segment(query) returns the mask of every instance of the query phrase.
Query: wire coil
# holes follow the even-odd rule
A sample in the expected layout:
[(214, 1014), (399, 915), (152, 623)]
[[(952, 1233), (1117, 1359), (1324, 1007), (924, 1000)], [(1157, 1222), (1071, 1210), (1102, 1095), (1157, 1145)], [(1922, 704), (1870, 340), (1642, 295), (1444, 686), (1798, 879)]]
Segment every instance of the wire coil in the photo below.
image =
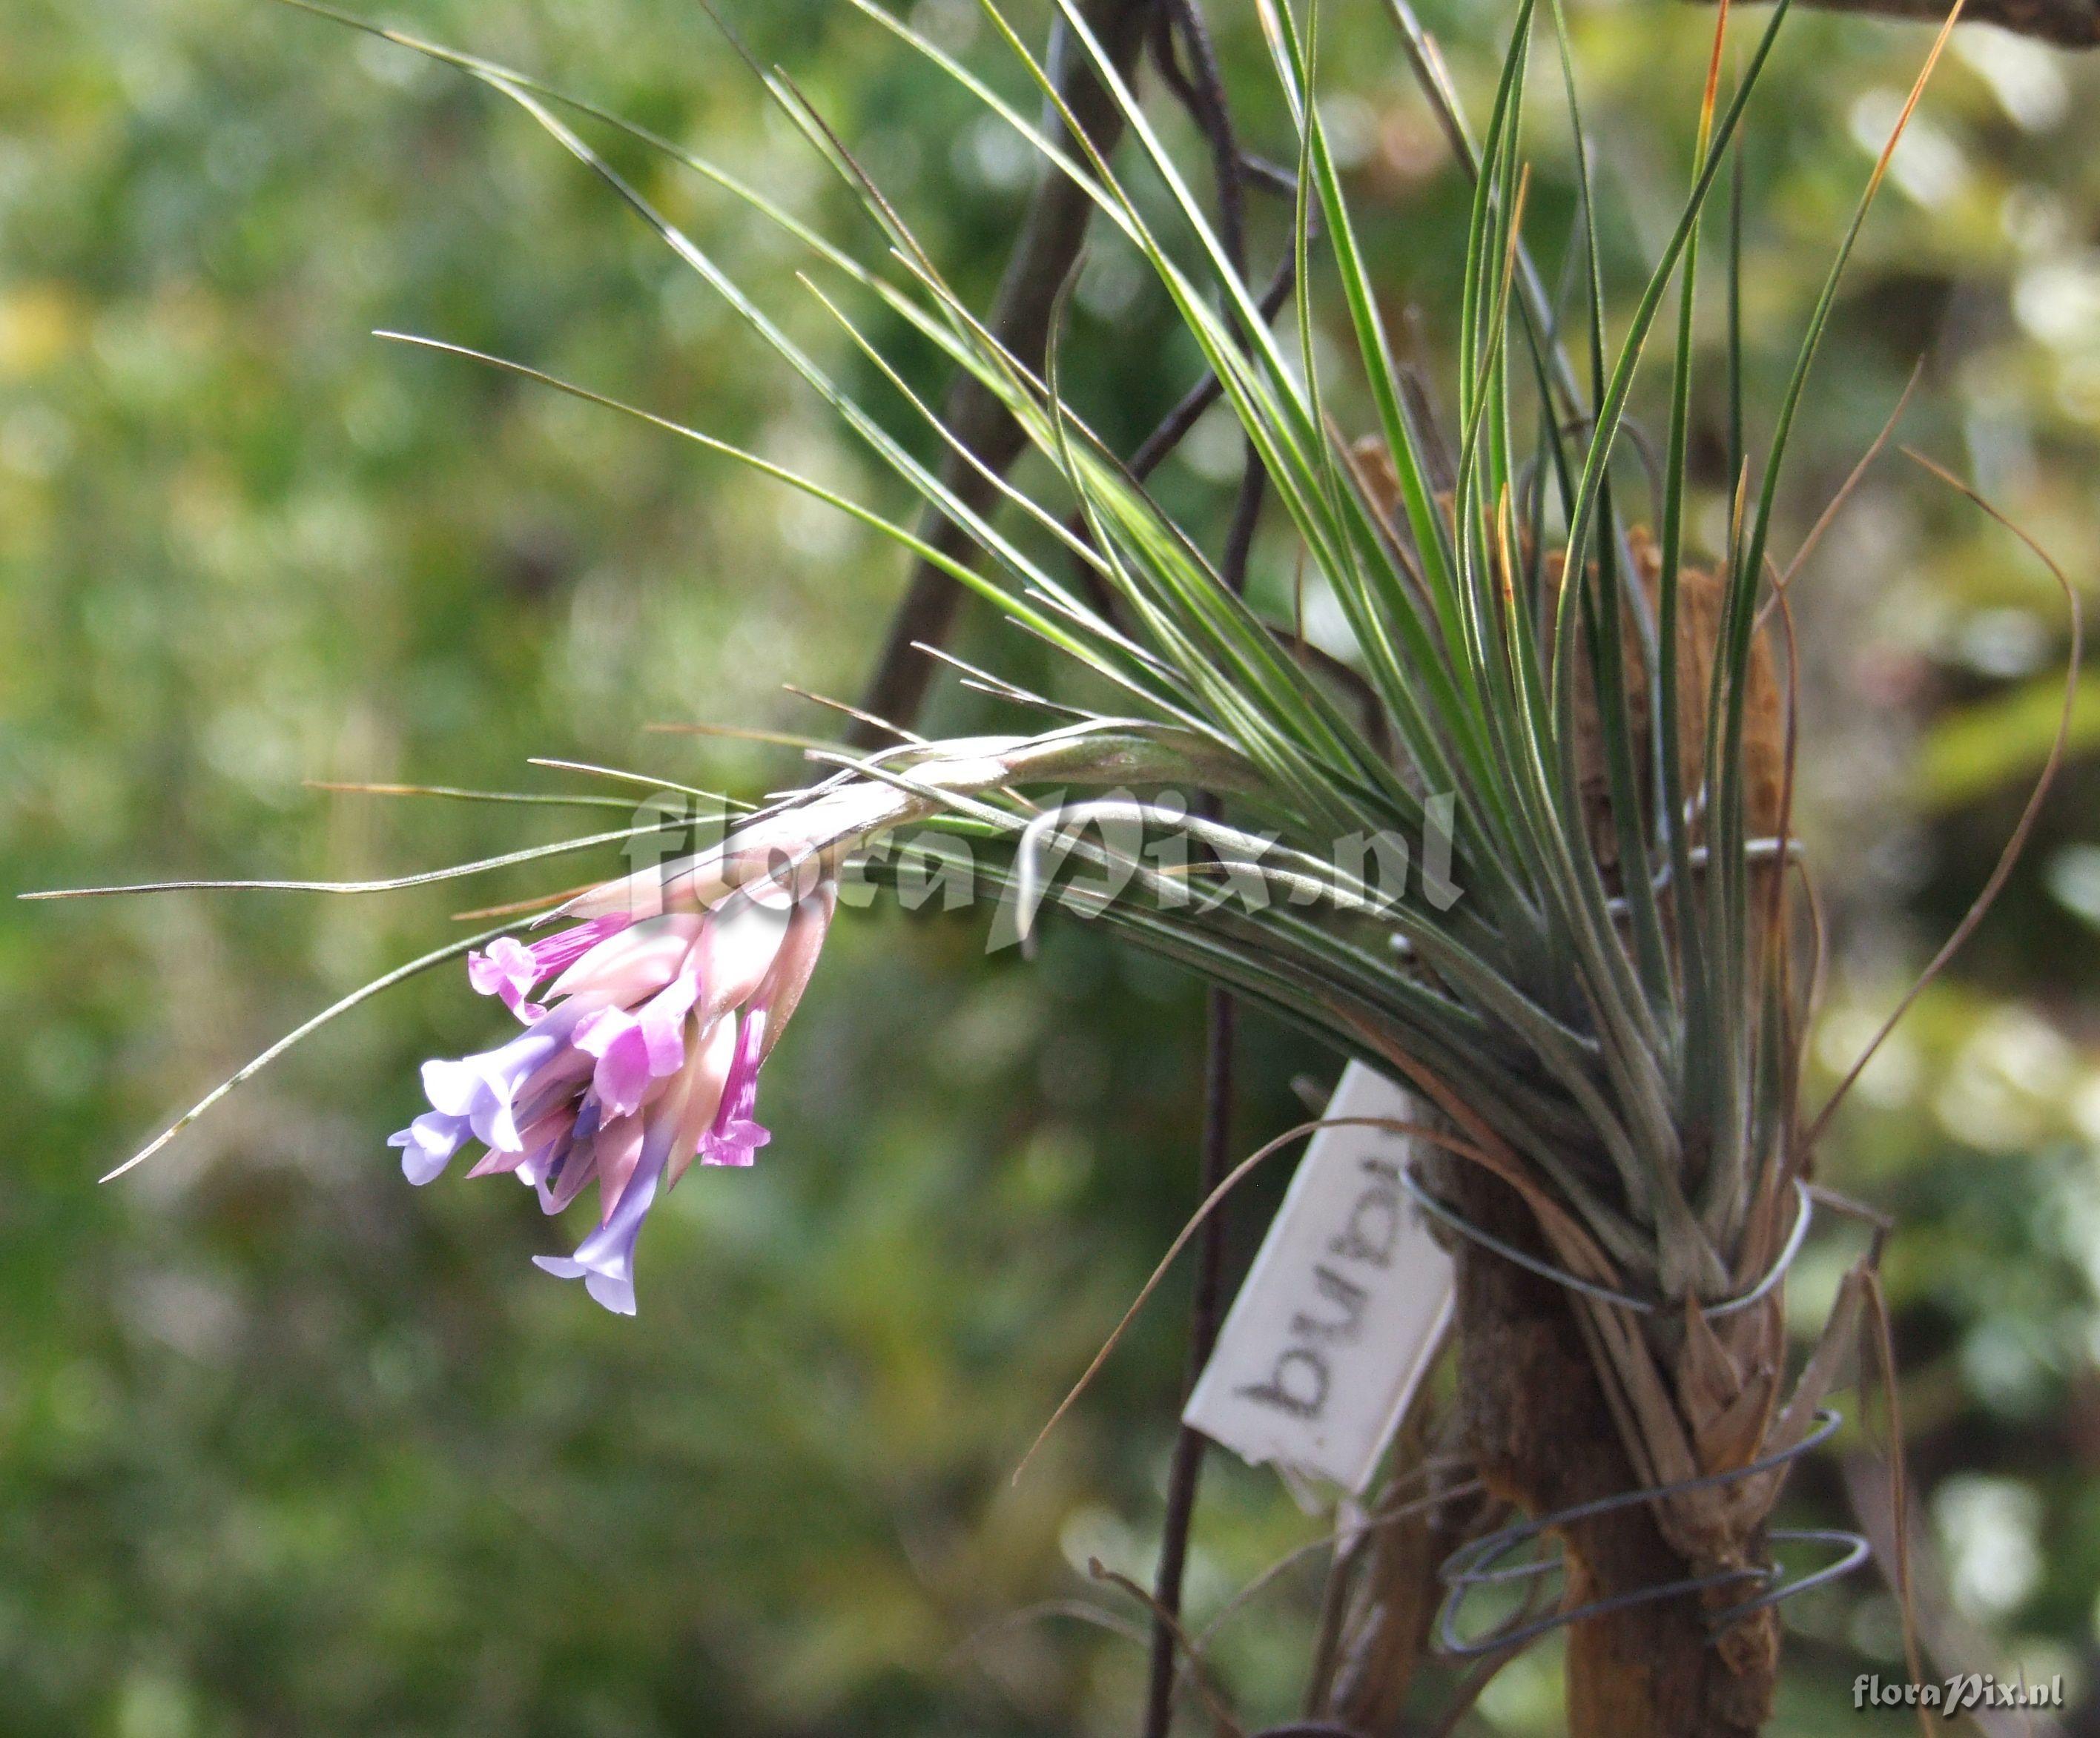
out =
[[(1771, 1543), (1834, 1547), (1839, 1555), (1820, 1568), (1789, 1577), (1777, 1562), (1689, 1577), (1607, 1596), (1537, 1619), (1517, 1618), (1471, 1640), (1460, 1636), (1456, 1622), (1467, 1597), (1480, 1587), (1533, 1581), (1564, 1567), (1558, 1556), (1505, 1564), (1502, 1559), (1535, 1539), (1579, 1521), (1685, 1493), (1723, 1485), (1785, 1467), (1829, 1440), (1843, 1422), (1836, 1409), (1821, 1408), (1814, 1427), (1795, 1444), (1740, 1467), (1599, 1498), (1515, 1523), (1462, 1545), (1445, 1559), (1437, 1573), (1447, 1590), (1436, 1617), (1437, 1649), (1449, 1657), (1472, 1658), (1523, 1644), (1560, 1627), (1664, 1599), (1705, 1592), (1744, 1582), (1756, 1583), (1757, 1592), (1705, 1617), (1716, 1636), (1750, 1615), (1849, 1573), (1867, 1560), (1872, 1549), (1864, 1535), (1843, 1529), (1774, 1529), (1767, 1535)], [(1403, 1187), (1425, 1211), (1471, 1242), (1567, 1290), (1644, 1315), (1658, 1314), (1668, 1305), (1599, 1285), (1541, 1259), (1479, 1227), (1441, 1201), (1407, 1167), (1400, 1172)], [(1709, 1319), (1749, 1308), (1780, 1284), (1806, 1240), (1814, 1207), (1807, 1184), (1796, 1180), (1798, 1210), (1785, 1243), (1765, 1273), (1749, 1290), (1701, 1308)]]

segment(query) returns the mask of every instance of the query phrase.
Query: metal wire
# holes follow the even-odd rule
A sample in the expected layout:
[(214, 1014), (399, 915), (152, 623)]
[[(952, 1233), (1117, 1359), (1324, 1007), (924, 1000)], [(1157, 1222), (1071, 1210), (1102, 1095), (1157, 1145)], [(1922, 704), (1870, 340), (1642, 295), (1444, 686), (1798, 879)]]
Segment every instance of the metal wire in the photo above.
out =
[[(1652, 1315), (1677, 1307), (1665, 1300), (1646, 1299), (1592, 1281), (1533, 1255), (1476, 1224), (1435, 1196), (1408, 1167), (1401, 1171), (1401, 1185), (1423, 1210), (1467, 1239), (1522, 1268), (1568, 1290), (1643, 1314)], [(1750, 1290), (1701, 1308), (1701, 1313), (1713, 1319), (1740, 1312), (1762, 1300), (1784, 1277), (1804, 1242), (1811, 1220), (1815, 1202), (1807, 1183), (1796, 1180), (1798, 1212), (1786, 1242), (1773, 1263)]]
[(1708, 1626), (1717, 1634), (1755, 1612), (1848, 1573), (1865, 1560), (1871, 1547), (1863, 1535), (1835, 1529), (1777, 1529), (1768, 1535), (1772, 1543), (1842, 1545), (1842, 1555), (1822, 1568), (1785, 1581), (1778, 1564), (1750, 1566), (1657, 1584), (1586, 1603), (1532, 1621), (1498, 1628), (1470, 1641), (1458, 1636), (1455, 1619), (1467, 1596), (1476, 1588), (1535, 1578), (1562, 1568), (1557, 1557), (1499, 1567), (1501, 1559), (1532, 1540), (1577, 1521), (1690, 1491), (1733, 1482), (1785, 1466), (1821, 1445), (1840, 1427), (1842, 1416), (1832, 1408), (1817, 1412), (1817, 1425), (1797, 1444), (1740, 1467), (1622, 1493), (1572, 1506), (1498, 1530), (1462, 1546), (1444, 1560), (1438, 1574), (1448, 1590), (1438, 1611), (1436, 1629), (1439, 1651), (1454, 1658), (1475, 1656), (1529, 1641), (1557, 1628), (1662, 1599), (1701, 1592), (1748, 1580), (1764, 1584), (1758, 1595), (1707, 1616)]
[[(1758, 1584), (1756, 1594), (1705, 1617), (1710, 1630), (1717, 1635), (1748, 1616), (1848, 1573), (1868, 1559), (1872, 1547), (1863, 1534), (1840, 1529), (1774, 1529), (1767, 1535), (1771, 1543), (1842, 1547), (1838, 1558), (1811, 1571), (1789, 1578), (1776, 1562), (1685, 1577), (1595, 1599), (1533, 1621), (1515, 1621), (1469, 1641), (1459, 1636), (1456, 1621), (1467, 1596), (1480, 1587), (1532, 1580), (1563, 1568), (1558, 1556), (1505, 1565), (1502, 1560), (1528, 1542), (1578, 1521), (1682, 1493), (1732, 1483), (1785, 1467), (1829, 1440), (1842, 1422), (1836, 1409), (1818, 1409), (1815, 1427), (1794, 1445), (1737, 1467), (1597, 1498), (1510, 1525), (1462, 1546), (1446, 1558), (1437, 1572), (1447, 1590), (1436, 1613), (1436, 1637), (1440, 1652), (1458, 1658), (1478, 1656), (1526, 1643), (1560, 1627), (1666, 1598), (1700, 1593), (1745, 1581)], [(1436, 1198), (1407, 1167), (1401, 1171), (1401, 1184), (1423, 1210), (1479, 1246), (1566, 1289), (1643, 1314), (1652, 1315), (1674, 1306), (1600, 1286), (1539, 1259), (1479, 1227)], [(1815, 1203), (1809, 1186), (1797, 1180), (1798, 1210), (1786, 1242), (1771, 1265), (1750, 1289), (1701, 1308), (1710, 1319), (1751, 1308), (1780, 1283), (1806, 1239)]]

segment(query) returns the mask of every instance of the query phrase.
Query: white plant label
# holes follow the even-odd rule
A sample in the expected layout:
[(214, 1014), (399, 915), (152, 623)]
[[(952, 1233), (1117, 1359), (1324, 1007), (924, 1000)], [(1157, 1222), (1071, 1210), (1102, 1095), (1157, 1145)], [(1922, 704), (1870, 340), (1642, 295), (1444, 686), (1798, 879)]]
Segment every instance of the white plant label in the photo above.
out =
[[(1251, 1462), (1319, 1476), (1361, 1495), (1436, 1353), (1453, 1311), (1454, 1268), (1399, 1179), (1414, 1153), (1412, 1137), (1386, 1127), (1327, 1127), (1316, 1131), (1220, 1332), (1217, 1344), (1185, 1409), (1183, 1422)], [(1419, 1121), (1421, 1114), (1412, 1096), (1378, 1071), (1352, 1061), (1342, 1074), (1326, 1116)]]

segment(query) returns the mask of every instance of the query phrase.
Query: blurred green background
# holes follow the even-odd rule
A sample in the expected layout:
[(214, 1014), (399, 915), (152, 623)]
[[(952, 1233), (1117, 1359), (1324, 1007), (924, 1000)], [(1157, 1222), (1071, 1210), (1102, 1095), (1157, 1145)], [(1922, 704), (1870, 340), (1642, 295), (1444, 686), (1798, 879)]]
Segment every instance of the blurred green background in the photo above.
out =
[[(205, 894), (9, 911), (0, 922), (0, 1004), (11, 1086), (0, 1216), (0, 1731), (135, 1738), (262, 1734), (1059, 1734), (1132, 1729), (1142, 1650), (1079, 1616), (1089, 1556), (1149, 1576), (1180, 1370), (1184, 1281), (1171, 1286), (1022, 1484), (1012, 1465), (1192, 1205), (1200, 997), (1173, 973), (1065, 926), (1034, 965), (984, 955), (970, 917), (848, 917), (766, 1088), (775, 1141), (750, 1173), (696, 1176), (650, 1228), (638, 1321), (612, 1319), (527, 1264), (563, 1239), (514, 1188), (405, 1185), (382, 1138), (413, 1111), (417, 1060), (477, 1047), (490, 1012), (445, 970), (333, 1026), (120, 1185), (93, 1181), (170, 1112), (309, 1011), (444, 935), (457, 910), (565, 884), (542, 872), (368, 900)], [(376, 343), (372, 328), (408, 328), (505, 353), (729, 435), (894, 509), (898, 496), (711, 294), (524, 117), (440, 67), (262, 0), (9, 0), (0, 55), (0, 884), (11, 889), (158, 875), (373, 876), (557, 837), (550, 812), (317, 793), (312, 779), (575, 787), (523, 763), (548, 754), (762, 790), (799, 776), (790, 752), (645, 731), (660, 721), (827, 729), (781, 682), (855, 693), (902, 575), (898, 556), (844, 521), (638, 425), (465, 363)], [(2067, 1675), (2062, 1731), (2100, 1732), (2100, 779), (2079, 759), (1996, 914), (1868, 1076), (1824, 1153), (1825, 1177), (1899, 1218), (1889, 1255), (1936, 1622), (1974, 1667)], [(1926, 360), (1904, 435), (1974, 478), (2081, 578), (2100, 554), (2100, 68), (1984, 29), (1961, 36), (1871, 223), (1811, 394), (1786, 500), (1798, 538)], [(2047, 748), (2068, 633), (2061, 598), (2012, 539), (1893, 454), (1869, 478), (1802, 581), (1804, 809), (1833, 927), (1833, 984), (1818, 1054), (1834, 1077), (1983, 880)], [(566, 82), (704, 152), (857, 247), (871, 237), (688, 0), (408, 0), (390, 20)], [(1765, 415), (1841, 223), (1927, 44), (1916, 29), (1800, 16), (1754, 116), (1745, 235), (1753, 383)], [(737, 27), (808, 89), (966, 287), (989, 293), (1031, 168), (956, 89), (837, 0), (728, 0)], [(1431, 360), (1449, 333), (1463, 204), (1372, 0), (1329, 0), (1323, 24), (1335, 121), (1395, 306), (1415, 305)], [(1710, 19), (1656, 0), (1575, 7), (1621, 303), (1679, 195)], [(1188, 381), (1192, 357), (1130, 259), (1103, 247), (1087, 267), (1068, 366), (1108, 433), (1133, 441)], [(1850, 1709), (1855, 1672), (1900, 1673), (1895, 1606), (1868, 1573), (1793, 1604), (1785, 1733), (1908, 1730)], [(796, 251), (714, 190), (608, 140), (614, 154), (857, 382), (873, 383), (794, 280)], [(1189, 1586), (1195, 1618), (1317, 1528), (1267, 1476), (1212, 1458)], [(1308, 1651), (1318, 1577), (1298, 1570), (1220, 1634), (1218, 1669), (1252, 1719), (1282, 1717)], [(1250, 1030), (1242, 1145), (1295, 1120), (1290, 1079), (1331, 1063), (1260, 1024)], [(1283, 136), (1250, 6), (1213, 7), (1252, 140)], [(1553, 1731), (1551, 1648), (1498, 1679), (1468, 1731)], [(1543, 55), (1533, 214), (1542, 254), (1558, 257), (1572, 181)], [(912, 20), (1018, 95), (1021, 84), (969, 0), (919, 0)], [(1207, 424), (1162, 485), (1207, 523), (1233, 456), (1229, 429)], [(1505, 9), (1447, 2), (1427, 10), (1477, 100)], [(1793, 1507), (1829, 1520), (1875, 1463), (1856, 1428), (1798, 1480)], [(1838, 1238), (1803, 1258), (1793, 1311), (1810, 1330), (1848, 1251)], [(1029, 673), (1029, 647), (975, 628), (962, 648)], [(2100, 744), (2100, 678), (2085, 678), (2080, 746)], [(1236, 1269), (1279, 1184), (1239, 1211)], [(1286, 585), (1292, 551), (1263, 545), (1256, 583)]]

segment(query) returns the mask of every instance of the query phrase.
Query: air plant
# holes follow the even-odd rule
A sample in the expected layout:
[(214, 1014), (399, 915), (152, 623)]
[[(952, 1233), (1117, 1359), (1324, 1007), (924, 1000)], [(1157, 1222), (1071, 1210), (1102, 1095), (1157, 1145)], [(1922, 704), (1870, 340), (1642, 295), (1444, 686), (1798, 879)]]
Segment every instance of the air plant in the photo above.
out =
[[(860, 199), (889, 252), (870, 266), (704, 160), (525, 75), (387, 30), (377, 33), (460, 68), (517, 105), (636, 211), (921, 499), (969, 533), (986, 571), (817, 483), (697, 430), (498, 357), (475, 358), (633, 416), (836, 507), (938, 566), (1062, 657), (1091, 706), (971, 673), (989, 692), (1059, 721), (1035, 733), (827, 754), (827, 775), (740, 819), (698, 853), (583, 895), (549, 936), (519, 924), (426, 956), (338, 1006), (470, 950), (470, 977), (527, 1023), (497, 1050), (426, 1069), (431, 1111), (398, 1136), (412, 1180), (426, 1182), (470, 1138), (558, 1210), (595, 1178), (599, 1221), (573, 1259), (541, 1263), (629, 1310), (640, 1218), (692, 1160), (743, 1163), (760, 1141), (751, 1088), (815, 962), (838, 876), (902, 827), (964, 838), (980, 882), (1087, 915), (1410, 1085), (1431, 1109), (1423, 1180), (1487, 1245), (1462, 1238), (1458, 1384), (1467, 1450), (1491, 1490), (1540, 1515), (1633, 1491), (1643, 1499), (1565, 1519), (1573, 1729), (1618, 1738), (1752, 1731), (1767, 1714), (1778, 1648), (1767, 1518), (1873, 1291), (1860, 1269), (1807, 1370), (1785, 1385), (1779, 1273), (1805, 1224), (1813, 1136), (1798, 1105), (1809, 988), (1791, 818), (1792, 724), (1770, 642), (1788, 607), (1772, 555), (1782, 464), (1842, 271), (1889, 160), (1883, 152), (1838, 243), (1762, 451), (1749, 451), (1730, 284), (1732, 510), (1723, 547), (1691, 548), (1689, 454), (1701, 228), (1789, 10), (1779, 0), (1724, 81), (1723, 7), (1685, 196), (1615, 343), (1608, 331), (1579, 96), (1559, 0), (1546, 1), (1577, 149), (1577, 320), (1564, 322), (1533, 263), (1526, 232), (1525, 106), (1542, 29), (1538, 0), (1517, 0), (1493, 107), (1476, 135), (1406, 0), (1383, 2), (1472, 180), (1449, 431), (1398, 363), (1317, 94), (1319, 10), (1258, 0), (1274, 77), (1292, 124), (1295, 331), (1279, 335), (1176, 161), (1074, 0), (1057, 0), (1063, 37), (1114, 97), (1155, 196), (1145, 201), (1063, 111), (1060, 82), (988, 0), (984, 16), (1045, 99), (1041, 124), (873, 0), (852, 3), (959, 83), (1083, 194), (1152, 269), (1235, 416), (1305, 568), (1339, 603), (1354, 644), (1336, 661), (1239, 597), (1193, 529), (1167, 514), (1061, 390), (1058, 348), (1033, 370), (997, 342), (840, 139), (784, 76), (761, 74), (783, 112)], [(951, 441), (848, 305), (870, 299), (995, 396), (1043, 462), (1039, 487), (995, 480), (999, 512), (978, 513), (562, 117), (565, 108), (621, 127), (766, 216), (810, 250), (813, 290), (912, 415)], [(1630, 522), (1613, 480), (1637, 373), (1667, 374), (1669, 423), (1652, 531)], [(1315, 300), (1335, 285), (1374, 430), (1350, 440), (1315, 365)], [(1336, 858), (1336, 840), (1449, 835), (1449, 869), (1396, 893)], [(1118, 874), (1118, 892), (1042, 871), (1049, 839)], [(548, 849), (604, 848), (644, 827)], [(1145, 845), (1180, 845), (1172, 872)]]

